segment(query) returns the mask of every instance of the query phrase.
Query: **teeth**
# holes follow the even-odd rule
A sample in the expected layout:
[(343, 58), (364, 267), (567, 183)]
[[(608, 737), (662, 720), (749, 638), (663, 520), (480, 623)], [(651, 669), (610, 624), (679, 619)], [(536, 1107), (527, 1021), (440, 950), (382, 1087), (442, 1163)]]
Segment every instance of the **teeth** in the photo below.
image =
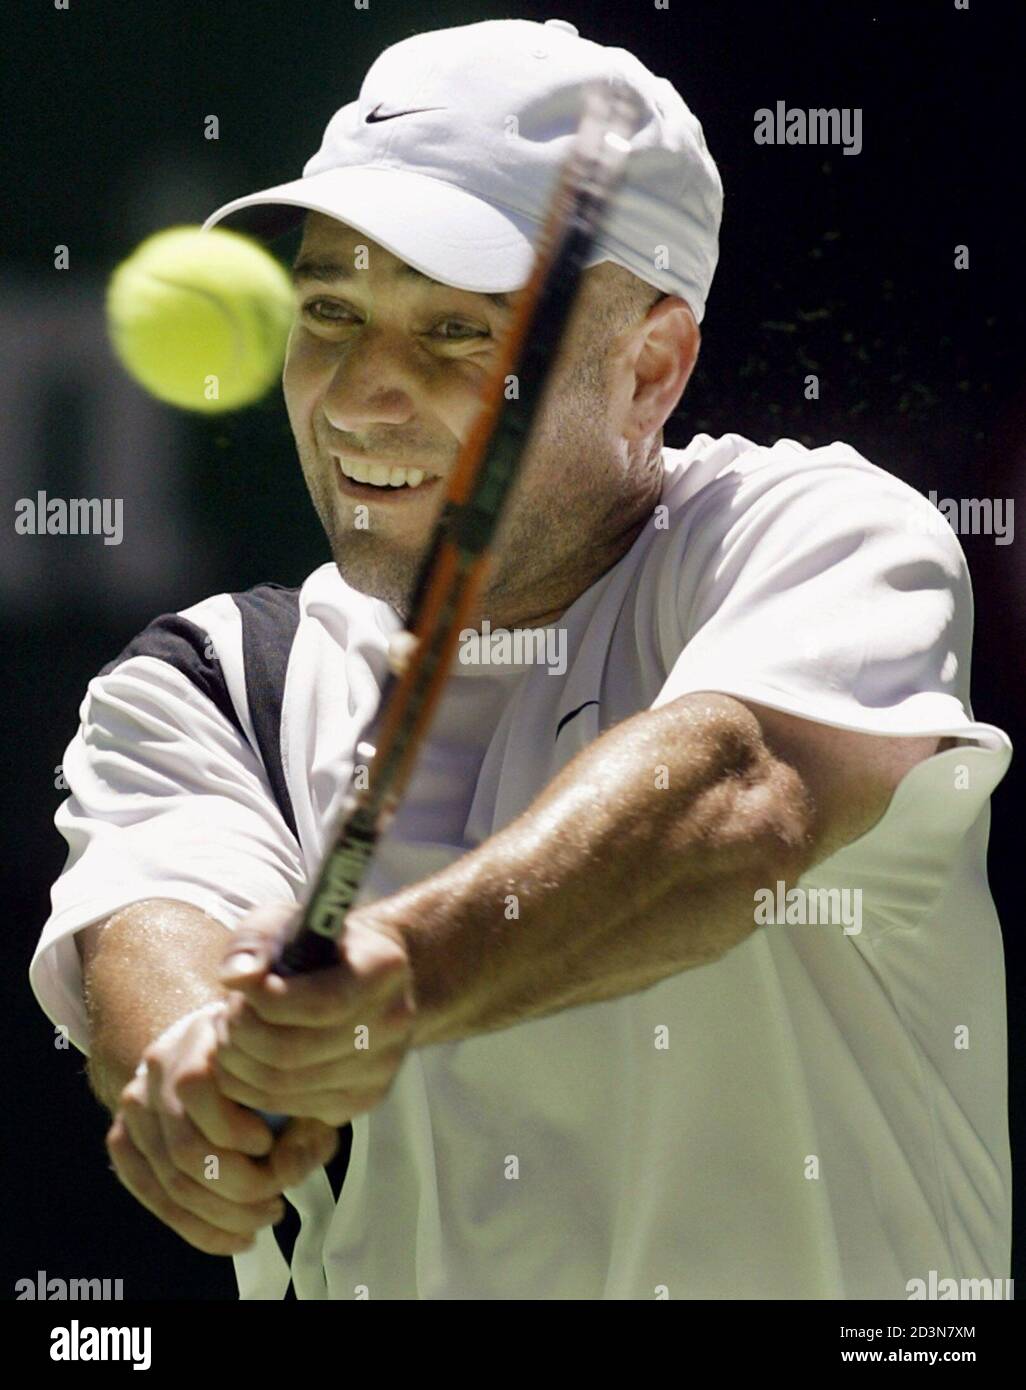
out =
[(339, 462), (344, 475), (360, 483), (382, 487), (419, 486), (427, 475), (420, 469), (393, 468), (385, 464), (377, 463), (371, 465), (358, 461), (351, 461), (342, 457)]

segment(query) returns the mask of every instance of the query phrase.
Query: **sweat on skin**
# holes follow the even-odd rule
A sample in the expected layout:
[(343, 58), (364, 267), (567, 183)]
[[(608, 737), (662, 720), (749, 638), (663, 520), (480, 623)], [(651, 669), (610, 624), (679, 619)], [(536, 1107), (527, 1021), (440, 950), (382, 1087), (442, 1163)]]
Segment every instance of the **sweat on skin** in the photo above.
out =
[[(280, 1217), (280, 1193), (334, 1150), (337, 1126), (381, 1103), (410, 1047), (468, 1037), (645, 988), (669, 975), (714, 961), (753, 931), (752, 895), (763, 884), (794, 881), (806, 867), (876, 822), (904, 771), (937, 741), (849, 737), (720, 695), (698, 693), (622, 721), (579, 752), (519, 818), (439, 873), (349, 915), (338, 970), (287, 980), (268, 973), (267, 964), (293, 911), (277, 905), (243, 916), (232, 933), (189, 905), (152, 899), (79, 934), (92, 1032), (91, 1077), (115, 1115), (107, 1145), (120, 1178), (143, 1204), (198, 1248), (221, 1254), (250, 1249), (254, 1233)], [(309, 217), (299, 258), (318, 268), (297, 282), (297, 313), (282, 377), (302, 469), (343, 579), (406, 614), (422, 550), (440, 505), (441, 489), (418, 488), (370, 507), (371, 525), (360, 531), (340, 477), (339, 457), (415, 468), (444, 479), (465, 439), (509, 319), (510, 306), (425, 280), (384, 251), (341, 223)], [(605, 358), (596, 362), (594, 320), (618, 267), (591, 270), (480, 603), (479, 622), (512, 629), (551, 624), (627, 551), (651, 515), (661, 487), (662, 426), (683, 392), (698, 352), (698, 330), (684, 301), (665, 296), (608, 338)], [(298, 1116), (277, 1141), (244, 1106)], [(504, 921), (501, 889), (515, 864), (521, 916)], [(221, 1162), (218, 1189), (203, 1181), (202, 1160), (213, 1144)], [(218, 999), (224, 1007), (188, 1018), (170, 1041), (163, 1031), (189, 1011)], [(377, 1046), (354, 1054), (354, 1026), (367, 1026)], [(668, 767), (667, 792), (644, 774), (658, 762)], [(227, 946), (246, 963), (220, 971)], [(304, 1164), (297, 1135), (316, 1151)]]

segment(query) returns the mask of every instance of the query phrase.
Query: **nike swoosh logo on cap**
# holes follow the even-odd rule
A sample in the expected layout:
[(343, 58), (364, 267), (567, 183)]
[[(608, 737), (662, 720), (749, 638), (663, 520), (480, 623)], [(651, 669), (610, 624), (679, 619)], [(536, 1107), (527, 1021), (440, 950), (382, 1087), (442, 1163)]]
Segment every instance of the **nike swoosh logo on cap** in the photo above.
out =
[(435, 111), (445, 109), (443, 108), (419, 108), (408, 110), (379, 114), (381, 107), (380, 103), (366, 116), (366, 123), (372, 123), (394, 119), (398, 117), (413, 114), (417, 114), (424, 111)]

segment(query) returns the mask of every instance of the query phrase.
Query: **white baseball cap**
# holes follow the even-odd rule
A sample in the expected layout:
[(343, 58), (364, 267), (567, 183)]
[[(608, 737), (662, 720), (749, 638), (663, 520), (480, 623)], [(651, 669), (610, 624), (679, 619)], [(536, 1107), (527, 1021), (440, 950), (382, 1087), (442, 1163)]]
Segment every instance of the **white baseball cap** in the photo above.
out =
[(641, 98), (646, 118), (633, 137), (625, 176), (588, 265), (611, 259), (662, 291), (684, 298), (700, 322), (717, 261), (723, 196), (721, 180), (698, 121), (669, 80), (655, 76), (628, 51), (591, 42), (564, 20), (503, 19), (420, 33), (386, 48), (366, 72), (358, 99), (340, 108), (329, 121), (319, 151), (304, 165), (302, 178), (232, 200), (206, 219), (205, 229), (223, 222), (266, 242), (296, 226), (310, 209), (344, 222), (436, 281), (480, 293), (515, 291), (528, 283), (536, 239), (557, 177), (575, 136), (584, 85), (600, 80), (629, 88)]

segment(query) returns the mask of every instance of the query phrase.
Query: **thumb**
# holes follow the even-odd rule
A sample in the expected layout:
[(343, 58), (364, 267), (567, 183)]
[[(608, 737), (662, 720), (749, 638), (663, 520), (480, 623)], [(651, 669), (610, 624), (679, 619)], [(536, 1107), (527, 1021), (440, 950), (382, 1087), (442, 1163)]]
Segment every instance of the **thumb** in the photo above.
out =
[(293, 1118), (277, 1138), (267, 1160), (269, 1167), (283, 1189), (298, 1185), (313, 1169), (326, 1165), (338, 1150), (340, 1141), (339, 1130), (313, 1118)]
[(255, 980), (272, 968), (302, 911), (293, 904), (275, 904), (255, 909), (248, 913), (237, 923), (220, 969), (220, 980), (226, 985)]

